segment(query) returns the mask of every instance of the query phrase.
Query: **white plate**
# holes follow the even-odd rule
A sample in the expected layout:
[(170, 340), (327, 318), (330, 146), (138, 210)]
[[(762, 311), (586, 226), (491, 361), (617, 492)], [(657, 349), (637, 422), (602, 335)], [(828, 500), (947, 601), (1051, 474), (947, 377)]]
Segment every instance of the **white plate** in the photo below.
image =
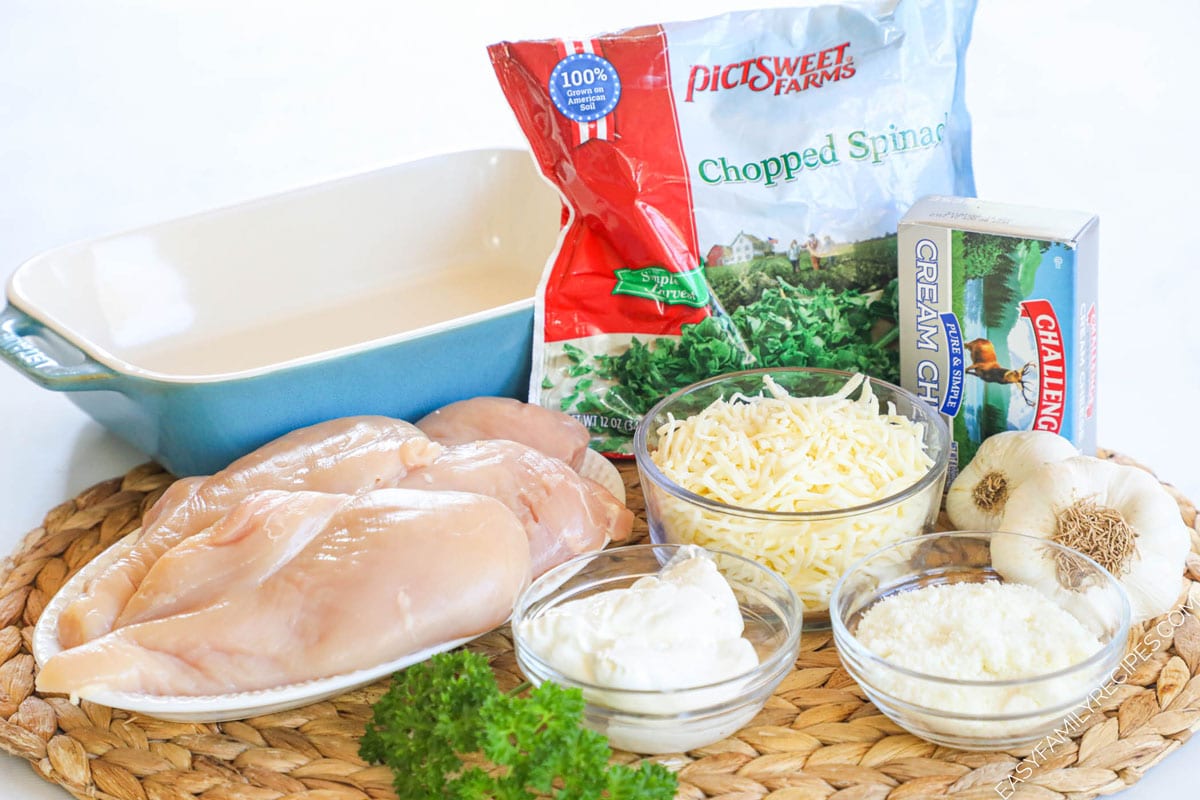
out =
[(617, 467), (601, 454), (588, 448), (578, 472), (581, 476), (586, 477), (598, 483), (611, 492), (623, 506), (626, 502), (626, 492), (622, 477)]
[[(187, 722), (220, 722), (274, 713), (321, 701), (371, 683), (398, 670), (427, 659), (435, 654), (453, 649), (478, 637), (467, 637), (442, 643), (391, 661), (345, 674), (263, 690), (209, 696), (171, 696), (99, 690), (83, 690), (77, 697), (106, 706), (127, 710), (170, 721)], [(137, 539), (140, 528), (117, 542), (83, 568), (59, 589), (43, 612), (35, 628), (32, 643), (33, 654), (39, 669), (52, 657), (62, 651), (57, 632), (59, 619), (64, 609), (77, 598), (88, 581), (128, 551)], [(589, 450), (579, 473), (605, 486), (624, 504), (624, 486), (618, 469), (598, 453)]]

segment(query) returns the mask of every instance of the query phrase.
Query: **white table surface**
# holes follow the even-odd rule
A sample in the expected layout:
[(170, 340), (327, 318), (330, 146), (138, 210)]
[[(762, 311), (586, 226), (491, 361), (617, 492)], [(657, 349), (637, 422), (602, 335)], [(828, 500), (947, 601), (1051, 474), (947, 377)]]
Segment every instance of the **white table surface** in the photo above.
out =
[[(437, 152), (493, 145), (525, 145), (484, 56), (484, 45), (497, 40), (586, 34), (666, 19), (694, 17), (763, 4), (752, 0), (608, 0), (602, 3), (469, 2), (422, 3), (418, 12), (404, 2), (136, 1), (0, 0), (0, 277), (5, 277), (25, 259), (50, 247)], [(1200, 476), (1194, 466), (1196, 397), (1200, 394), (1200, 266), (1196, 254), (1199, 114), (1196, 99), (1199, 6), (1192, 0), (1131, 4), (1122, 0), (983, 0), (968, 60), (967, 95), (975, 126), (974, 151), (979, 196), (991, 199), (1094, 211), (1102, 220), (1099, 390), (1101, 443), (1143, 459), (1194, 498), (1200, 498)], [(39, 389), (9, 368), (0, 368), (0, 551), (9, 552), (49, 508), (146, 458), (111, 436), (61, 396)], [(1196, 795), (1189, 765), (1200, 753), (1193, 742), (1120, 796), (1133, 800)], [(22, 761), (0, 754), (0, 798), (67, 798), (68, 794), (38, 779)]]

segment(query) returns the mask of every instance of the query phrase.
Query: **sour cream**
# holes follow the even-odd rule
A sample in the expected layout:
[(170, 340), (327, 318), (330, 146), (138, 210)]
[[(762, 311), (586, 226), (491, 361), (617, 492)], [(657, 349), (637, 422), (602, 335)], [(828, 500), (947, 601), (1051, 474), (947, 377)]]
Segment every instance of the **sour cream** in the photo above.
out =
[(656, 576), (643, 577), (627, 588), (606, 591), (584, 598), (563, 603), (534, 618), (521, 621), (519, 631), (529, 649), (553, 669), (576, 681), (612, 689), (637, 690), (677, 690), (708, 685), (744, 675), (760, 662), (754, 647), (743, 635), (744, 624), (737, 600), (728, 582), (702, 548), (691, 546), (681, 549)]

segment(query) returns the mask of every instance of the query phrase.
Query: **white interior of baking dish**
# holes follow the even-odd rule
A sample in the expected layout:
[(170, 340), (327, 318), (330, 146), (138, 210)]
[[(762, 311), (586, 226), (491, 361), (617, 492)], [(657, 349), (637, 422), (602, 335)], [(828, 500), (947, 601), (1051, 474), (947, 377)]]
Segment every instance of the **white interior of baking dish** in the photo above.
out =
[(539, 277), (558, 234), (561, 208), (557, 193), (538, 175), (528, 153), (516, 150), (482, 150), (438, 156), (50, 251), (22, 265), (9, 284), (9, 301), (94, 358), (121, 372), (174, 379), (244, 375), (427, 333), (532, 303)]

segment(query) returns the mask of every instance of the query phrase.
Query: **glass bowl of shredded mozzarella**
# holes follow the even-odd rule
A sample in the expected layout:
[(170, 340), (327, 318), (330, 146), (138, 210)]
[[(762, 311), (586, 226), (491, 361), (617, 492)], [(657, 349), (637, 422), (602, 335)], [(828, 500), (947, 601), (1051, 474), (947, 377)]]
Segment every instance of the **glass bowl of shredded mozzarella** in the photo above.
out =
[[(953, 532), (918, 537), (882, 548), (853, 566), (836, 586), (832, 600), (834, 638), (844, 667), (882, 712), (914, 735), (954, 748), (994, 751), (1062, 743), (1083, 730), (1137, 663), (1124, 656), (1130, 628), (1130, 606), (1125, 591), (1111, 574), (1096, 562), (1065, 546), (1021, 534), (1000, 532)], [(1056, 573), (1028, 583), (993, 568), (991, 547), (1046, 549), (1058, 563)]]
[(949, 457), (949, 432), (938, 412), (901, 388), (857, 374), (811, 368), (772, 368), (727, 374), (689, 386), (664, 399), (646, 414), (636, 431), (634, 447), (653, 542), (692, 543), (745, 556), (781, 574), (802, 598), (808, 628), (829, 627), (828, 605), (834, 584), (851, 564), (881, 546), (934, 529)]
[(646, 754), (685, 752), (728, 738), (750, 722), (793, 666), (799, 647), (803, 609), (795, 593), (780, 577), (747, 558), (688, 545), (633, 545), (577, 556), (536, 579), (517, 602), (512, 621), (514, 649), (521, 671), (536, 686), (547, 680), (583, 691), (585, 725), (605, 735), (613, 748)]

